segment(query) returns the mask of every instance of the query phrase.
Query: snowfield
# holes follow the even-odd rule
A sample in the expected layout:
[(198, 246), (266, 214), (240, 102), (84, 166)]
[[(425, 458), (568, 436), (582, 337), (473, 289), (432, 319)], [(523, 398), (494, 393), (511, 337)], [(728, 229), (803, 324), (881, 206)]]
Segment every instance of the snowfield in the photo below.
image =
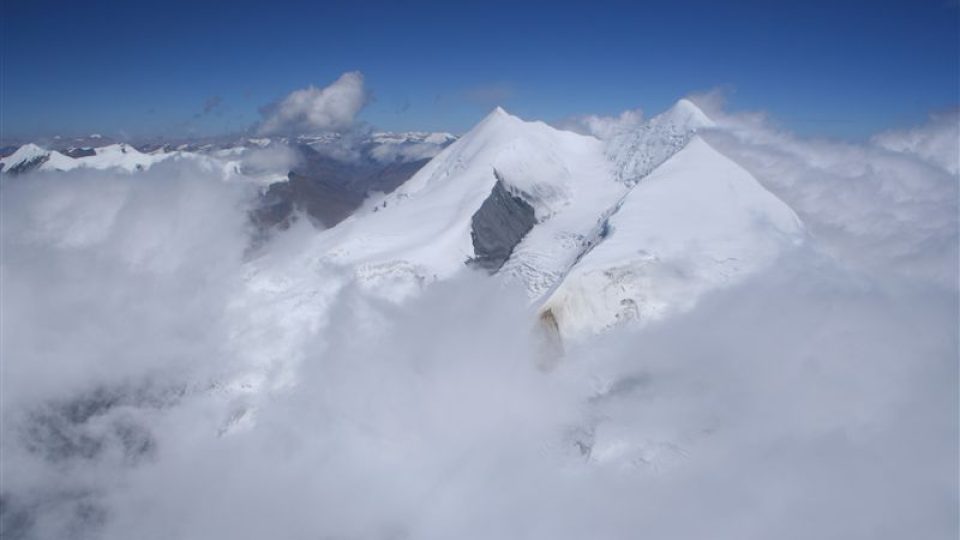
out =
[(607, 222), (607, 230), (601, 242), (582, 257), (546, 302), (544, 308), (552, 313), (564, 335), (589, 335), (620, 324), (658, 319), (671, 313), (692, 308), (700, 296), (713, 289), (731, 285), (770, 264), (780, 253), (797, 245), (803, 238), (801, 221), (790, 208), (764, 188), (745, 170), (715, 150), (700, 137), (694, 137), (685, 147), (646, 177), (632, 190)]

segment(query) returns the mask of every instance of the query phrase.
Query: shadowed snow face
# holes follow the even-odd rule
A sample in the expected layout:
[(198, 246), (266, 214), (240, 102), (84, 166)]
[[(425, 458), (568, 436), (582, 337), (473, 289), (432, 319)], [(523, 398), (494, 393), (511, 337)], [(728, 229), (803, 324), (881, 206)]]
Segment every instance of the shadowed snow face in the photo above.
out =
[(916, 160), (908, 167), (875, 149), (775, 138), (759, 142), (760, 130), (727, 135), (721, 148), (751, 170), (815, 228), (811, 242), (776, 261), (768, 270), (705, 298), (695, 309), (632, 333), (626, 330), (579, 344), (548, 374), (538, 370), (535, 319), (523, 295), (469, 270), (398, 305), (370, 295), (344, 270), (311, 253), (316, 233), (298, 225), (278, 236), (259, 258), (244, 262), (247, 192), (187, 166), (166, 163), (132, 176), (90, 171), (30, 174), (2, 185), (2, 473), (0, 526), (10, 538), (625, 538), (924, 538), (957, 536), (957, 269), (942, 247), (957, 242), (955, 177)]

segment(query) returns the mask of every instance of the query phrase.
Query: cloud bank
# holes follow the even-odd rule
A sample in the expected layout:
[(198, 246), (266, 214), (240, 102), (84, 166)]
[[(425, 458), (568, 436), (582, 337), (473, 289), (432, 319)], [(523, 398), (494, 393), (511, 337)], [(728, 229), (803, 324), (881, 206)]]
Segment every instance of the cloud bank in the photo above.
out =
[(924, 157), (879, 147), (799, 139), (747, 118), (713, 112), (725, 127), (710, 137), (798, 211), (811, 229), (811, 239), (768, 271), (706, 298), (697, 309), (646, 328), (609, 334), (571, 349), (552, 371), (539, 370), (533, 316), (522, 295), (470, 270), (399, 305), (371, 295), (344, 269), (321, 263), (310, 249), (316, 233), (302, 223), (281, 234), (252, 259), (246, 258), (248, 189), (183, 163), (165, 163), (133, 176), (94, 171), (34, 174), (0, 184), (2, 269), (2, 408), (0, 523), (4, 538), (552, 538), (837, 538), (852, 539), (953, 538), (958, 534), (958, 303), (956, 253), (957, 177)]
[(906, 131), (887, 132), (866, 145), (800, 138), (774, 128), (762, 114), (728, 114), (718, 107), (719, 102), (715, 100), (707, 108), (708, 114), (722, 127), (704, 134), (709, 141), (746, 168), (796, 211), (823, 247), (848, 262), (866, 266), (884, 265), (910, 279), (934, 279), (951, 288), (956, 286), (958, 212), (958, 180), (950, 160), (956, 158), (960, 142), (955, 116), (952, 127), (941, 117), (936, 117), (926, 124)]
[(638, 109), (625, 110), (617, 116), (587, 115), (576, 116), (563, 120), (557, 124), (557, 128), (573, 131), (581, 134), (594, 136), (602, 140), (606, 140), (617, 133), (636, 127), (644, 121), (644, 116), (642, 110)]
[(892, 151), (910, 154), (933, 163), (956, 175), (960, 170), (960, 149), (957, 144), (960, 139), (960, 110), (956, 110), (932, 115), (930, 121), (926, 126), (903, 130), (888, 131), (877, 135), (871, 140), (877, 145)]
[(364, 85), (364, 79), (362, 73), (355, 71), (345, 73), (328, 86), (322, 88), (310, 87), (294, 91), (278, 102), (263, 108), (261, 112), (263, 118), (257, 129), (258, 133), (265, 135), (289, 135), (344, 131), (352, 126), (356, 116), (369, 100)]

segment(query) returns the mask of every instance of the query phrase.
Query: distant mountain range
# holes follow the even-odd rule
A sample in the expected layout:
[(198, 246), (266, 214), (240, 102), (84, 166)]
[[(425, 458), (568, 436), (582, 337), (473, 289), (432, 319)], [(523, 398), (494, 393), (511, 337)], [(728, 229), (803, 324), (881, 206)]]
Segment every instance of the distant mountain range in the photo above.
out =
[(393, 133), (376, 132), (362, 135), (325, 134), (317, 136), (241, 138), (227, 140), (132, 144), (117, 142), (97, 135), (57, 141), (43, 146), (33, 143), (3, 149), (0, 165), (0, 173), (12, 176), (34, 171), (69, 170), (85, 168), (131, 172), (145, 170), (163, 161), (187, 160), (205, 163), (223, 171), (223, 176), (264, 185), (261, 203), (252, 213), (253, 219), (262, 227), (286, 227), (297, 211), (303, 212), (323, 227), (333, 226), (354, 211), (371, 192), (389, 192), (405, 181), (431, 158), (457, 138), (451, 134), (419, 132)]

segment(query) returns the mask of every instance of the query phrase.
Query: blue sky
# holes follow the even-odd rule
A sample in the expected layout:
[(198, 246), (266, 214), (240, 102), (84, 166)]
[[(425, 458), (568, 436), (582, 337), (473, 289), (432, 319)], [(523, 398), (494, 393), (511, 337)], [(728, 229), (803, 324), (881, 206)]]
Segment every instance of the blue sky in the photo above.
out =
[(958, 0), (706, 1), (619, 2), (602, 0), (583, 2), (218, 2), (169, 0), (165, 2), (2, 0), (2, 133), (3, 137), (69, 135), (94, 132), (131, 136), (213, 134), (246, 130), (259, 119), (259, 109), (298, 88), (327, 85), (345, 71), (361, 70), (373, 99), (358, 118), (381, 129), (465, 131), (497, 103), (521, 117), (553, 120), (584, 113), (611, 114), (636, 106), (654, 114), (685, 94), (721, 87), (728, 91), (731, 108), (768, 111), (781, 125), (800, 133), (857, 139), (881, 129), (922, 122), (929, 112), (958, 106), (960, 38)]

